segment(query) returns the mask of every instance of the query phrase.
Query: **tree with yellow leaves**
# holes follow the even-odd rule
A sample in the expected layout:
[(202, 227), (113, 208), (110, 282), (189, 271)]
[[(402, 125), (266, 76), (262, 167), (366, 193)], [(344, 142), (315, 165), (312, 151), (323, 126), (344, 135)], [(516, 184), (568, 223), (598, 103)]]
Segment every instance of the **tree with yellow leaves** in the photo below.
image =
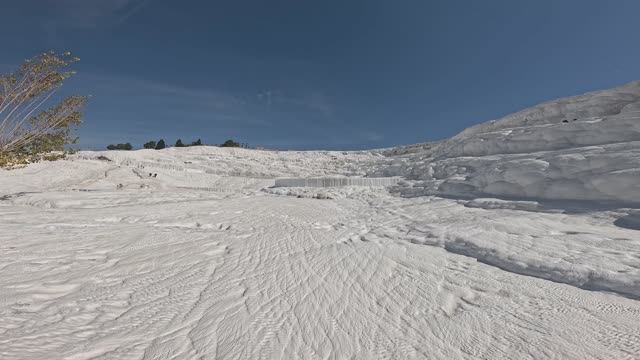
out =
[(0, 157), (7, 157), (20, 155), (29, 156), (59, 150), (64, 150), (64, 145), (75, 142), (71, 135), (72, 129), (81, 123), (82, 115), (80, 111), (88, 98), (84, 96), (68, 96), (51, 106), (50, 102), (65, 80), (75, 73), (66, 69), (79, 60), (68, 52), (60, 54), (51, 51), (39, 55), (27, 60), (13, 73), (4, 75), (0, 74)]

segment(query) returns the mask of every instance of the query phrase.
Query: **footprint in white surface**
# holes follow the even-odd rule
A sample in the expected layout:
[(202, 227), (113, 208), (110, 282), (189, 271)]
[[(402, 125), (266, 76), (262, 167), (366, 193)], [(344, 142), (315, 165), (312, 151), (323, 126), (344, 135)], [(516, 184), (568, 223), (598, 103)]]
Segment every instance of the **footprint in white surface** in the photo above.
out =
[(216, 225), (218, 230), (221, 230), (228, 231), (232, 229), (232, 225), (228, 224), (220, 223)]
[(445, 294), (444, 297), (443, 302), (440, 308), (446, 316), (451, 317), (467, 309), (471, 306), (477, 306), (474, 302), (477, 296), (474, 291), (469, 288), (458, 288), (460, 289), (452, 290), (444, 289), (443, 293)]

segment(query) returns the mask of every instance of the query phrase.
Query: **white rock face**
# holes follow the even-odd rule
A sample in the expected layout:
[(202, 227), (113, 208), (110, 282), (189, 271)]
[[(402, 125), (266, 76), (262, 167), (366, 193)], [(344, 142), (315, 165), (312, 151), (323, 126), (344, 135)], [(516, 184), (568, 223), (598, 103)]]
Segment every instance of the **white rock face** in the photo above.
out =
[(351, 177), (327, 177), (325, 178), (300, 178), (278, 179), (275, 180), (275, 187), (334, 187), (357, 186), (363, 186), (367, 187), (374, 186), (389, 186), (396, 185), (400, 180), (400, 178), (394, 177), (373, 178)]
[(430, 194), (464, 197), (490, 196), (541, 199), (590, 200), (640, 203), (640, 82), (634, 82), (618, 88), (548, 102), (500, 119), (472, 127), (449, 139), (439, 143), (431, 149), (398, 159), (386, 170), (387, 174), (405, 176), (416, 181), (413, 186), (400, 189), (403, 194), (410, 196)]

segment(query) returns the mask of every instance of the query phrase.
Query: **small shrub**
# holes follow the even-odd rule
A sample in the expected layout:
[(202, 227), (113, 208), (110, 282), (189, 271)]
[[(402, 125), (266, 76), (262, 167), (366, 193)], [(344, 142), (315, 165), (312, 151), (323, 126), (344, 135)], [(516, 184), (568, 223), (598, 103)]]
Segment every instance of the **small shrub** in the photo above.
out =
[(199, 140), (192, 142), (191, 146), (201, 146), (202, 144), (201, 139), (197, 139)]
[(31, 162), (30, 157), (24, 154), (20, 154), (13, 152), (0, 151), (0, 167), (5, 168), (10, 168), (22, 165), (25, 165)]
[(175, 144), (175, 147), (185, 147), (185, 145), (183, 144), (181, 139), (178, 139)]
[(62, 159), (66, 158), (65, 157), (65, 153), (61, 152), (57, 152), (59, 153), (51, 153), (45, 154), (42, 156), (42, 160), (47, 161), (54, 161)]
[(54, 151), (50, 152), (38, 154), (34, 154), (14, 152), (0, 152), (0, 168), (8, 168), (8, 169), (20, 167), (28, 164), (37, 162), (42, 161), (53, 161), (66, 158), (67, 153), (62, 151)]
[(157, 143), (155, 149), (158, 150), (164, 149), (166, 147), (164, 139), (160, 139)]

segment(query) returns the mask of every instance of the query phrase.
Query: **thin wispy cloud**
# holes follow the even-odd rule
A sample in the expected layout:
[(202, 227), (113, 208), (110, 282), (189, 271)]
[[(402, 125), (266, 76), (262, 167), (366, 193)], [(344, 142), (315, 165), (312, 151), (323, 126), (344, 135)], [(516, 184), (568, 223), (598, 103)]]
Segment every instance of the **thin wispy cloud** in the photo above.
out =
[(92, 28), (103, 26), (117, 25), (125, 21), (148, 5), (153, 0), (40, 0), (26, 0), (25, 2), (36, 8), (43, 10), (46, 16), (42, 25), (48, 30), (54, 29), (59, 30), (65, 28)]
[(321, 92), (313, 92), (309, 94), (301, 99), (300, 103), (305, 106), (312, 110), (320, 113), (327, 117), (333, 117), (335, 110), (335, 106), (331, 101), (328, 96)]
[(378, 142), (384, 139), (384, 137), (379, 133), (374, 131), (368, 130), (361, 133), (362, 137), (365, 141), (370, 142)]
[[(197, 134), (206, 138), (207, 134), (218, 141), (217, 137), (242, 137), (245, 133), (260, 132), (260, 136), (253, 135), (257, 141), (267, 144), (266, 138), (274, 128), (274, 124), (282, 124), (279, 129), (286, 132), (296, 128), (307, 119), (315, 119), (314, 125), (306, 126), (317, 136), (327, 128), (327, 123), (340, 129), (341, 125), (333, 116), (336, 110), (331, 98), (318, 90), (306, 90), (306, 92), (286, 94), (282, 91), (267, 91), (253, 94), (236, 93), (223, 89), (201, 88), (122, 75), (91, 73), (79, 73), (74, 79), (74, 90), (93, 95), (87, 109), (87, 123), (92, 123), (96, 125), (95, 133), (108, 134), (110, 127), (122, 127), (114, 124), (126, 124), (131, 141), (140, 141), (147, 136), (156, 137), (169, 133), (166, 129), (179, 123), (179, 129), (172, 131), (186, 137)], [(303, 141), (298, 145), (290, 139), (282, 138), (282, 144), (299, 147), (305, 140), (298, 135), (297, 141)], [(100, 144), (95, 138), (85, 138), (81, 137), (82, 146)], [(345, 143), (345, 139), (340, 138), (332, 139), (325, 134), (326, 142)], [(109, 105), (117, 98), (119, 105), (116, 109)], [(272, 139), (268, 137), (268, 145), (274, 145)], [(153, 126), (144, 125), (153, 120)]]
[(197, 88), (162, 82), (155, 81), (128, 76), (110, 75), (91, 73), (78, 75), (89, 91), (113, 94), (130, 94), (139, 98), (152, 99), (158, 102), (158, 104), (166, 104), (185, 103), (212, 110), (227, 111), (236, 110), (248, 105), (248, 102), (240, 97), (224, 91), (207, 88)]
[(258, 102), (264, 105), (270, 110), (280, 108), (290, 108), (294, 107), (303, 110), (320, 115), (326, 118), (331, 118), (334, 116), (336, 107), (330, 97), (318, 90), (302, 91), (298, 93), (292, 94), (277, 90), (270, 90), (258, 93), (256, 97)]
[(216, 109), (221, 110), (229, 109), (247, 104), (247, 102), (241, 98), (226, 92), (203, 88), (191, 88), (172, 84), (132, 78), (118, 79), (136, 87), (145, 89), (145, 93), (151, 95), (155, 94), (168, 97), (172, 97), (177, 99), (184, 98), (194, 101), (200, 101), (209, 105)]

